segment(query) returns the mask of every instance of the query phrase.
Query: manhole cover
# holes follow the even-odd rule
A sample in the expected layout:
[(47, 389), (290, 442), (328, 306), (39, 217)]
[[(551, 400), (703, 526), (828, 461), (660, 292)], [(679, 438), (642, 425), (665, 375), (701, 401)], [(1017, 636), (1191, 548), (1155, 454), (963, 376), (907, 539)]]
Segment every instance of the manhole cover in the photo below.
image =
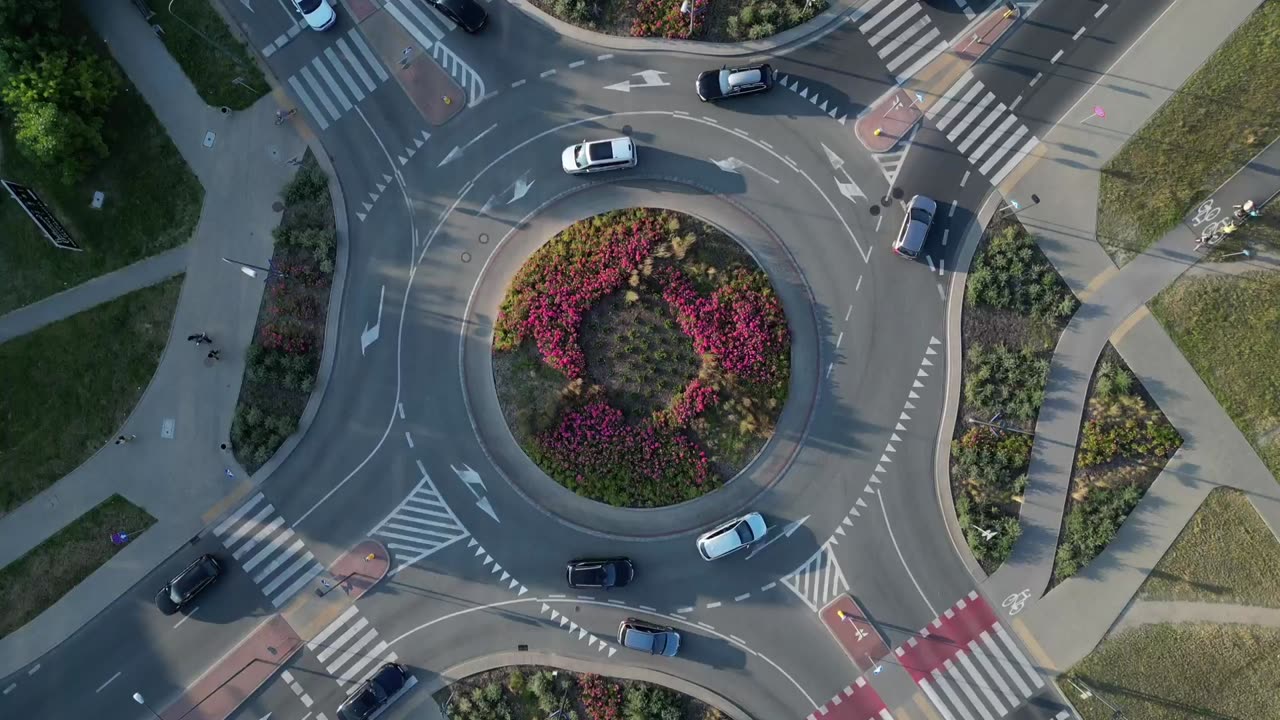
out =
[(881, 208), (876, 205), (871, 205), (869, 208), (869, 213), (872, 217), (877, 216), (881, 213)]
[(478, 237), (480, 244), (487, 244), (489, 241), (489, 235), (486, 233), (481, 233)]
[(282, 212), (284, 207), (282, 201), (276, 201), (272, 203), (272, 208), (274, 212)]
[(463, 252), (461, 255), (461, 261), (468, 264), (471, 260), (471, 254), (468, 252)]

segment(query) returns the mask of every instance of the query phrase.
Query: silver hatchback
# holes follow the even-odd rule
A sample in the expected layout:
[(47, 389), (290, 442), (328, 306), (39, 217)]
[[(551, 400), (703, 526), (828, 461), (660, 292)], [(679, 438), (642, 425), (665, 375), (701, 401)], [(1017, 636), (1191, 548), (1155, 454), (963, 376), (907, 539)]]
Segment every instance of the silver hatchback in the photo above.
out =
[(906, 206), (906, 215), (899, 233), (893, 245), (894, 252), (901, 256), (913, 259), (917, 257), (923, 247), (933, 221), (938, 206), (935, 201), (923, 195), (914, 195)]

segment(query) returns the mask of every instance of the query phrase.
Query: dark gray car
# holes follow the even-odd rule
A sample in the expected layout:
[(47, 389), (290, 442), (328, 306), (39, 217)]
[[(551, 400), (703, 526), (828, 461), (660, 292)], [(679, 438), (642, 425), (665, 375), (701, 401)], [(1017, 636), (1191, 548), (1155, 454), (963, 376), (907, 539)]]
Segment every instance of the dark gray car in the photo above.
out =
[(172, 615), (193, 600), (198, 594), (215, 581), (221, 572), (221, 567), (214, 555), (206, 554), (196, 559), (157, 593), (155, 600), (158, 608), (166, 615)]
[(408, 670), (398, 663), (390, 662), (380, 667), (374, 674), (357, 688), (338, 708), (337, 715), (342, 720), (366, 720), (376, 713), (404, 688), (409, 678)]

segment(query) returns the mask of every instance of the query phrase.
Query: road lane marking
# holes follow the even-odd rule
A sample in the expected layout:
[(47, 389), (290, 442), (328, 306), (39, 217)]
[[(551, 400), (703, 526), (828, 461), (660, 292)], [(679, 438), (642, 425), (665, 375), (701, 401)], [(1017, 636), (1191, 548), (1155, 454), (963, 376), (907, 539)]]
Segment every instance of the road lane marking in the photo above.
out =
[(96, 693), (100, 693), (104, 689), (122, 674), (122, 671), (117, 671), (114, 675), (97, 688)]
[(712, 609), (720, 607), (723, 603), (719, 601), (706, 604), (706, 609)]
[(1094, 13), (1094, 17), (1097, 18), (1099, 17), (1108, 9), (1109, 5), (1105, 3)]
[(176, 629), (192, 617), (199, 608), (199, 606), (195, 606), (179, 621), (172, 628)]
[(585, 64), (586, 60), (580, 60), (569, 63), (568, 67), (571, 69), (575, 68), (580, 67)]
[(1086, 27), (1081, 26), (1072, 37), (1073, 42), (1074, 41), (1078, 40), (1081, 35), (1086, 31)]
[(611, 52), (606, 54), (598, 55), (596, 59), (599, 61), (604, 61), (613, 58), (614, 56)]
[(551, 69), (540, 73), (539, 78), (545, 78), (556, 74), (558, 72), (554, 69)]
[(894, 536), (883, 500), (882, 494), (877, 488), (876, 492), (889, 535), (893, 545), (910, 579), (932, 614), (936, 617), (937, 613), (923, 592), (906, 562), (902, 554)]
[(1059, 49), (1051, 59), (1049, 64), (1055, 64), (1061, 57), (1064, 53), (1063, 49)]
[(734, 597), (735, 602), (740, 602), (750, 597), (751, 593), (748, 592)]

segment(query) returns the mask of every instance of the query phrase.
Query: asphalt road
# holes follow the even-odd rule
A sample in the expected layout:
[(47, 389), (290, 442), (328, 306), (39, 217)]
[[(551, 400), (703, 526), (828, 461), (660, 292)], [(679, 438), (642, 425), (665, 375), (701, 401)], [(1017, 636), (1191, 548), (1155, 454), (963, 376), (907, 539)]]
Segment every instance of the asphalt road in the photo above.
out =
[[(316, 420), (291, 457), (262, 487), (263, 498), (223, 532), (202, 537), (41, 662), (57, 668), (0, 700), (4, 710), (35, 717), (135, 717), (134, 690), (162, 706), (266, 616), (308, 572), (369, 535), (392, 546), (397, 572), (358, 604), (359, 633), (349, 623), (290, 661), (291, 682), (277, 676), (241, 708), (238, 717), (294, 717), (335, 707), (350, 686), (335, 682), (368, 655), (356, 680), (377, 666), (371, 648), (394, 653), (424, 679), (468, 659), (519, 648), (661, 669), (713, 689), (760, 718), (805, 717), (858, 675), (818, 621), (814, 611), (843, 591), (856, 595), (894, 647), (910, 641), (974, 589), (937, 516), (932, 452), (944, 395), (944, 293), (960, 242), (991, 187), (954, 143), (927, 121), (907, 153), (871, 158), (851, 135), (855, 116), (969, 22), (954, 3), (898, 3), (886, 17), (856, 11), (818, 37), (767, 57), (789, 81), (771, 93), (718, 106), (700, 103), (688, 87), (698, 72), (723, 62), (686, 53), (608, 50), (559, 36), (504, 3), (490, 3), (491, 25), (471, 37), (405, 0), (392, 0), (422, 37), (450, 48), (458, 83), (486, 98), (442, 127), (429, 127), (393, 80), (379, 81), (371, 66), (363, 98), (312, 104), (348, 202), (350, 262), (331, 385)], [(604, 208), (644, 203), (672, 207), (724, 223), (760, 257), (784, 299), (795, 337), (793, 399), (773, 445), (730, 487), (677, 516), (651, 512), (643, 521), (554, 500), (536, 509), (526, 497), (539, 483), (484, 403), (488, 334), (498, 296), (524, 256), (556, 229)], [(1045, 44), (1094, 4), (1049, 0), (973, 75), (1010, 106), (1034, 134), (1065, 108), (1158, 12), (1142, 2), (1119, 2), (1095, 35), (1046, 69)], [(345, 82), (326, 50), (359, 58), (358, 31), (344, 11), (334, 31), (288, 36), (288, 7), (231, 8), (277, 76), (304, 89)], [(189, 620), (162, 618), (149, 606), (156, 587), (201, 551), (231, 552), (277, 517), (296, 534), (277, 546), (269, 535), (235, 562)], [(762, 511), (777, 532), (797, 521), (794, 532), (758, 552), (707, 564), (692, 549), (697, 530), (746, 506)], [(635, 138), (641, 165), (632, 172), (585, 179), (562, 174), (557, 156), (567, 144), (621, 134)], [(611, 593), (569, 594), (562, 580), (565, 559), (594, 555), (629, 554), (641, 570), (634, 586)], [(654, 660), (617, 647), (615, 626), (627, 614), (669, 622), (686, 636), (680, 658)], [(939, 200), (939, 222), (919, 262), (904, 261), (888, 251), (906, 199), (919, 192)], [(1014, 717), (1058, 717), (1051, 686), (1031, 691), (1006, 704)], [(642, 78), (656, 70), (663, 84), (620, 92), (607, 86)], [(406, 517), (423, 506), (433, 509), (430, 529), (407, 529)], [(429, 697), (411, 694), (388, 717), (407, 717)], [(900, 672), (901, 688), (885, 679), (889, 694), (916, 687)], [(1028, 93), (1027, 73), (1047, 76)]]

